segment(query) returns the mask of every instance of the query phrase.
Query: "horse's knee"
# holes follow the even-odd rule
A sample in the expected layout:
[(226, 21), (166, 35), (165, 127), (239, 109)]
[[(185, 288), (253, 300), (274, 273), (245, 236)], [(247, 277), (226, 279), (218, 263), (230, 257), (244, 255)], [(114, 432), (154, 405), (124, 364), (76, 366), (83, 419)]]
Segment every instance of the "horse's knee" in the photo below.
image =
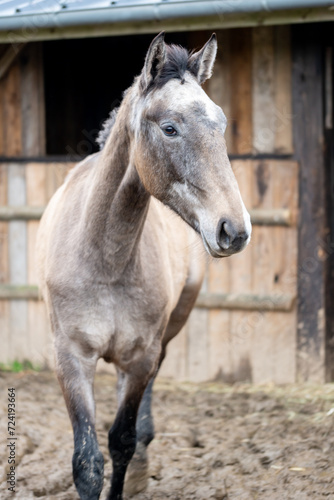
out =
[(98, 448), (96, 442), (91, 441), (87, 435), (83, 439), (80, 447), (76, 447), (72, 458), (73, 476), (74, 482), (81, 500), (98, 500), (100, 496), (103, 487), (104, 471), (104, 459), (102, 454)]

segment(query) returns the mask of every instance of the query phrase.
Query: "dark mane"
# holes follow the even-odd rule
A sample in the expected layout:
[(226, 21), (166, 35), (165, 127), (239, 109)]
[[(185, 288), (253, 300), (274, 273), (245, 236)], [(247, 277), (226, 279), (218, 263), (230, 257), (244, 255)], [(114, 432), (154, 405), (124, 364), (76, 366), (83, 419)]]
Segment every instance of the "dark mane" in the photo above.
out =
[(112, 110), (109, 115), (109, 116), (104, 123), (103, 122), (102, 128), (99, 132), (97, 137), (96, 140), (100, 148), (100, 150), (102, 150), (106, 142), (112, 128), (116, 120), (117, 113), (119, 108), (118, 107), (113, 109)]

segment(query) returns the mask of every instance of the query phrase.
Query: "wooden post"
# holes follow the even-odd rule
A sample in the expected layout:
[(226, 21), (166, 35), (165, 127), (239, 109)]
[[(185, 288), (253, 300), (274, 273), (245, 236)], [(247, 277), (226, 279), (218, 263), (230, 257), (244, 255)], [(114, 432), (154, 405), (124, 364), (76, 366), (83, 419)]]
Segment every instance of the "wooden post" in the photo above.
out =
[(326, 255), (324, 248), (326, 229), (325, 190), (325, 177), (323, 133), (323, 72), (322, 59), (323, 53), (316, 25), (299, 25), (292, 28), (293, 56), (292, 80), (293, 92), (294, 140), (296, 157), (300, 164), (300, 214), (298, 240), (298, 311), (297, 344), (297, 380), (318, 383), (325, 383), (325, 336), (326, 328), (325, 299)]

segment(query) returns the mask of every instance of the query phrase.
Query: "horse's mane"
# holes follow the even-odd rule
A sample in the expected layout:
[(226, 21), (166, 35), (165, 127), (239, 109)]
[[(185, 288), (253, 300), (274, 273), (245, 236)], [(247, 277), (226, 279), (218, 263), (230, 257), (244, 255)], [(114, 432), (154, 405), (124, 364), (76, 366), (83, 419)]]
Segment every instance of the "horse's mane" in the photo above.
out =
[(119, 109), (119, 107), (112, 109), (108, 117), (104, 123), (103, 122), (102, 128), (99, 132), (96, 141), (98, 144), (100, 148), (100, 150), (102, 150), (105, 144), (113, 126), (116, 120), (117, 113)]
[[(185, 73), (187, 70), (196, 75), (197, 69), (192, 62), (192, 52), (189, 53), (188, 50), (178, 45), (170, 44), (172, 45), (166, 45), (166, 60), (162, 68), (160, 69), (158, 74), (147, 90), (149, 92), (156, 88), (160, 88), (173, 78), (183, 81)], [(101, 129), (97, 137), (96, 141), (99, 145), (101, 151), (105, 144), (113, 126), (114, 125), (119, 107), (113, 109), (110, 113), (108, 118), (103, 124)]]

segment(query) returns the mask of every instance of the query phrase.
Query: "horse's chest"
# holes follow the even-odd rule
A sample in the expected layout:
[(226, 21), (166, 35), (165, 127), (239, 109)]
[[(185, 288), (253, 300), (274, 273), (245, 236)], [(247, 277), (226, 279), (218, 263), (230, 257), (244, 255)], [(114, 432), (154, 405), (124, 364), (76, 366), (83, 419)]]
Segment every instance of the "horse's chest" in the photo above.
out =
[(138, 337), (145, 336), (154, 336), (162, 327), (168, 319), (169, 301), (167, 294), (159, 293), (154, 293), (152, 289), (146, 290), (141, 287), (126, 287), (102, 287), (94, 291), (91, 295), (84, 308), (81, 307), (81, 313), (78, 319), (80, 330), (85, 331), (88, 336), (94, 339), (94, 343), (99, 343), (99, 350), (104, 350), (107, 346), (118, 345), (120, 338), (129, 342), (135, 342)]

